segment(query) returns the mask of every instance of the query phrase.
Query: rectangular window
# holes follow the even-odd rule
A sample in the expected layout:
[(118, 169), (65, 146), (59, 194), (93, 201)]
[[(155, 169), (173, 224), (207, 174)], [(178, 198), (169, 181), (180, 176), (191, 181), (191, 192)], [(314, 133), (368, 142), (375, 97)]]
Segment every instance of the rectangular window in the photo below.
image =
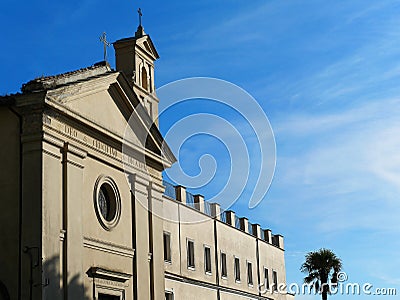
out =
[(277, 272), (275, 271), (273, 271), (273, 290), (276, 291), (278, 290), (278, 283)]
[(252, 268), (252, 264), (251, 262), (247, 262), (247, 282), (249, 285), (253, 285), (253, 279)]
[(187, 243), (187, 264), (188, 268), (195, 268), (195, 264), (194, 249), (194, 242), (190, 240), (188, 240)]
[(221, 253), (221, 276), (226, 278), (227, 276), (227, 270), (226, 255), (225, 253)]
[(206, 246), (205, 245), (204, 252), (204, 256), (205, 272), (209, 274), (212, 272), (211, 267), (211, 251), (210, 247)]
[(235, 281), (240, 282), (240, 261), (238, 257), (235, 257), (234, 260), (234, 267)]
[(267, 268), (264, 268), (264, 286), (266, 290), (269, 290), (270, 286), (269, 279), (269, 272)]
[(174, 299), (173, 295), (174, 296), (172, 292), (166, 291), (165, 294), (165, 300), (173, 300)]
[(167, 262), (171, 262), (171, 244), (170, 233), (168, 232), (164, 232), (163, 236), (164, 248), (164, 261)]

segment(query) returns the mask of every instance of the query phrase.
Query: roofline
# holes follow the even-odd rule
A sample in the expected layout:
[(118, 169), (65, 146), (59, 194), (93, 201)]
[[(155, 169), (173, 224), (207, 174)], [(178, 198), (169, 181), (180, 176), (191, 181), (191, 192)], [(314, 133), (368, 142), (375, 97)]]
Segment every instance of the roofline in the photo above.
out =
[[(155, 59), (159, 59), (160, 57), (158, 52), (149, 34), (146, 34), (140, 37), (133, 37), (123, 38), (116, 41), (112, 43), (115, 48), (115, 45), (131, 42), (135, 42), (136, 45), (136, 41), (142, 38), (147, 37), (150, 43), (150, 47), (154, 50), (155, 58)], [(146, 50), (141, 47), (140, 47), (143, 51), (147, 52), (147, 50)]]
[(32, 80), (22, 85), (21, 90), (23, 94), (30, 93), (40, 91), (51, 90), (59, 87), (78, 82), (91, 79), (97, 77), (114, 72), (115, 72), (106, 61), (101, 61), (91, 66), (72, 71), (50, 76), (44, 77), (39, 77)]

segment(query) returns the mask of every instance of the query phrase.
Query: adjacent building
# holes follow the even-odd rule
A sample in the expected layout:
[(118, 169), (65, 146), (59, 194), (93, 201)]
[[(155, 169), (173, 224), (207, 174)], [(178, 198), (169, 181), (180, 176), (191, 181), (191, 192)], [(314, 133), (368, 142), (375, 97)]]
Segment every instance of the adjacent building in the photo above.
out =
[(233, 299), (287, 299), (292, 296), (285, 293), (285, 288), (278, 286), (286, 283), (286, 278), (284, 258), (284, 241), (281, 235), (273, 235), (269, 229), (261, 229), (259, 224), (251, 224), (246, 217), (237, 217), (233, 211), (226, 211), (222, 213), (219, 204), (205, 201), (202, 195), (193, 195), (181, 186), (173, 186), (165, 182), (166, 189), (163, 204), (164, 214), (164, 254), (166, 299)]
[[(172, 165), (176, 159), (165, 143), (157, 125), (158, 103), (154, 83), (154, 62), (159, 56), (150, 38), (139, 25), (135, 37), (115, 41), (116, 71), (104, 61), (83, 69), (54, 76), (36, 78), (22, 86), (21, 93), (0, 97), (0, 135), (2, 142), (0, 149), (0, 184), (2, 188), (0, 219), (0, 299), (91, 299), (106, 300), (157, 299), (284, 299), (290, 296), (273, 290), (275, 285), (285, 282), (283, 237), (262, 229), (245, 218), (237, 218), (231, 210), (220, 215), (220, 205), (207, 203), (201, 195), (192, 195), (180, 186), (174, 187), (162, 180), (162, 171)], [(129, 119), (134, 135), (126, 140), (125, 133)], [(264, 293), (265, 287), (272, 287), (272, 292)]]

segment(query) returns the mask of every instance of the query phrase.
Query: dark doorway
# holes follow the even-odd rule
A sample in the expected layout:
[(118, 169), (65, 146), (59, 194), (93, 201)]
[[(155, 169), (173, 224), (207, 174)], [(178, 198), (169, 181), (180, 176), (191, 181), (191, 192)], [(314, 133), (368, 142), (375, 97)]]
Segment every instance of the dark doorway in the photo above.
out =
[(120, 296), (111, 295), (103, 294), (99, 293), (98, 296), (98, 300), (120, 300)]

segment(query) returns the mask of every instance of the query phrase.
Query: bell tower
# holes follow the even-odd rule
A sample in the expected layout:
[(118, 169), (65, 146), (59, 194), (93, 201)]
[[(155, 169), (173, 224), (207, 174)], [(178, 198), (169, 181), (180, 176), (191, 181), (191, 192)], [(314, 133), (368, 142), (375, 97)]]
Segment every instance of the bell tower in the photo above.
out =
[(121, 39), (113, 43), (116, 57), (116, 69), (125, 74), (135, 92), (151, 117), (153, 121), (155, 120), (157, 124), (158, 112), (158, 106), (159, 100), (156, 96), (154, 82), (154, 63), (159, 57), (154, 45), (149, 35), (145, 33), (141, 20), (142, 13), (139, 8), (139, 25), (133, 37)]

